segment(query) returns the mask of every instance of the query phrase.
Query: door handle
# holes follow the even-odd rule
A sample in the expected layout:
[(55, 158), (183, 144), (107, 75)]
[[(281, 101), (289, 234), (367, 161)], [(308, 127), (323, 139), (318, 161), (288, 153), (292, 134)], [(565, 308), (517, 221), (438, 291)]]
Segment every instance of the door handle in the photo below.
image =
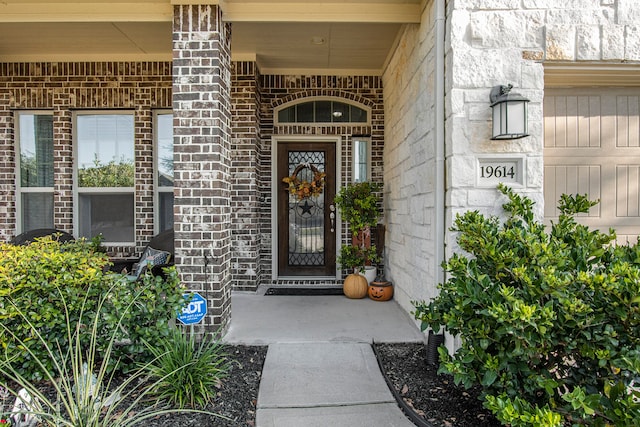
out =
[(336, 218), (335, 209), (336, 209), (334, 204), (332, 204), (329, 206), (330, 212), (330, 216), (329, 214), (331, 226), (331, 232), (334, 233), (335, 231), (335, 216)]

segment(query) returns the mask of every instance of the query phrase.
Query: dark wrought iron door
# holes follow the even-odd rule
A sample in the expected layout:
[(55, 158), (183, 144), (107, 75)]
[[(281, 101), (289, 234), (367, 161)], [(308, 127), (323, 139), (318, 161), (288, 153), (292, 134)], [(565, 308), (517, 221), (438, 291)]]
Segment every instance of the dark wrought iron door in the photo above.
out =
[[(335, 168), (336, 148), (335, 143), (315, 142), (304, 143), (280, 141), (278, 145), (277, 185), (278, 221), (278, 276), (336, 276), (335, 218), (335, 209), (333, 205), (335, 193)], [(282, 180), (288, 177), (295, 177), (294, 187), (289, 191), (289, 185)], [(317, 190), (321, 184), (321, 191)]]

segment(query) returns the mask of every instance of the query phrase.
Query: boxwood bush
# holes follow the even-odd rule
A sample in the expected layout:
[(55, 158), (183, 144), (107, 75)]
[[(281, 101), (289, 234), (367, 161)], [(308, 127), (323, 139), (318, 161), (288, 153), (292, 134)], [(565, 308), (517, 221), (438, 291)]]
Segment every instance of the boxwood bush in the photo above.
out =
[(501, 185), (499, 189), (509, 200), (503, 207), (508, 217), (503, 223), (495, 216), (487, 217), (474, 210), (456, 217), (453, 230), (458, 232), (458, 244), (468, 253), (453, 255), (444, 265), (448, 274), (447, 282), (439, 285), (440, 294), (431, 302), (415, 302), (415, 317), (422, 321), (423, 330), (430, 328), (437, 332), (442, 328), (461, 338), (461, 346), (451, 357), (444, 347), (440, 347), (441, 365), (440, 370), (452, 374), (456, 382), (468, 386), (482, 384), (485, 404), (503, 424), (515, 426), (559, 426), (563, 425), (640, 426), (640, 310), (640, 246), (636, 245), (619, 246), (615, 244), (615, 231), (605, 233), (577, 224), (575, 215), (587, 212), (595, 203), (582, 196), (561, 196), (559, 221), (548, 228), (534, 218), (532, 201)]
[[(6, 334), (0, 334), (0, 348), (25, 377), (35, 379), (42, 377), (42, 367), (38, 366), (37, 359), (46, 360), (47, 356), (33, 333), (34, 328), (52, 345), (66, 346), (68, 320), (74, 326), (79, 320), (81, 310), (84, 306), (83, 323), (91, 324), (97, 316), (99, 334), (96, 345), (106, 348), (108, 339), (116, 327), (119, 344), (114, 350), (113, 361), (118, 361), (122, 370), (126, 371), (149, 356), (143, 341), (155, 342), (169, 334), (169, 321), (184, 303), (177, 275), (174, 269), (167, 270), (166, 278), (157, 277), (147, 274), (142, 281), (132, 283), (122, 275), (108, 271), (109, 261), (106, 255), (100, 251), (95, 243), (83, 241), (60, 243), (54, 239), (47, 237), (25, 246), (15, 246), (5, 243), (0, 244), (0, 321), (31, 349), (33, 356), (25, 351), (17, 341)], [(81, 330), (80, 342), (91, 342), (92, 327)], [(20, 313), (24, 313), (32, 325), (28, 324)], [(102, 298), (106, 299), (102, 305), (97, 304)], [(53, 366), (43, 366), (50, 371)], [(121, 316), (123, 321), (118, 325)]]

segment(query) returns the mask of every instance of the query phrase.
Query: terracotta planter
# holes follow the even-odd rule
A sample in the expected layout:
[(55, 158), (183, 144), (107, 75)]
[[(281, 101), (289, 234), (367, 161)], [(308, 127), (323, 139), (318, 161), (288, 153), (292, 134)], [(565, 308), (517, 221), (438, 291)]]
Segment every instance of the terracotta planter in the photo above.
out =
[(346, 297), (353, 299), (359, 299), (364, 298), (367, 294), (368, 286), (367, 281), (365, 277), (357, 273), (353, 273), (346, 277), (343, 285), (343, 292)]
[(369, 298), (376, 301), (387, 301), (391, 299), (393, 295), (393, 287), (392, 283), (387, 281), (382, 281), (378, 282), (374, 281), (369, 285), (368, 292)]

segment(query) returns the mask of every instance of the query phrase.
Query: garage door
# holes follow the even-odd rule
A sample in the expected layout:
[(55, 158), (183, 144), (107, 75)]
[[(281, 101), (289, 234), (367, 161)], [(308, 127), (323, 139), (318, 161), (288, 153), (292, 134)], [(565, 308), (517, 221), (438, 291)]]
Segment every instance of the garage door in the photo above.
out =
[(601, 203), (579, 218), (581, 222), (604, 231), (615, 228), (619, 243), (635, 242), (640, 233), (640, 88), (614, 89), (595, 88), (591, 89), (546, 89), (544, 103), (544, 181), (545, 221), (556, 221), (559, 214), (557, 207), (561, 194), (587, 194), (590, 199), (600, 199)]

